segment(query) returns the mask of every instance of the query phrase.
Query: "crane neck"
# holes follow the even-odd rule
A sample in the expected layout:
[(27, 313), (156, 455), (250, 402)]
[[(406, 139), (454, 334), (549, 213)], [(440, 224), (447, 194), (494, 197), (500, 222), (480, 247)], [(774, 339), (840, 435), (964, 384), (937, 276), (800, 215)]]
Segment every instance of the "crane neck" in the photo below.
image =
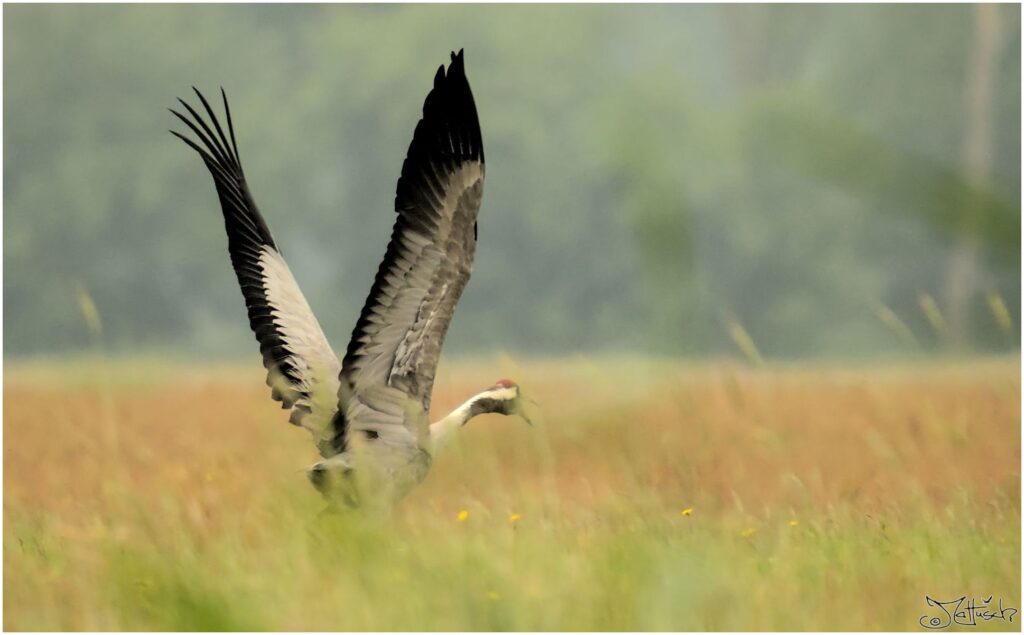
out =
[(431, 447), (431, 454), (435, 456), (450, 443), (457, 433), (475, 414), (473, 410), (473, 404), (478, 396), (474, 396), (440, 420), (430, 425)]
[(457, 433), (463, 427), (474, 417), (481, 414), (496, 412), (503, 414), (510, 414), (506, 395), (499, 393), (492, 389), (475, 395), (443, 418), (430, 426), (431, 444), (431, 454), (435, 455), (450, 443)]

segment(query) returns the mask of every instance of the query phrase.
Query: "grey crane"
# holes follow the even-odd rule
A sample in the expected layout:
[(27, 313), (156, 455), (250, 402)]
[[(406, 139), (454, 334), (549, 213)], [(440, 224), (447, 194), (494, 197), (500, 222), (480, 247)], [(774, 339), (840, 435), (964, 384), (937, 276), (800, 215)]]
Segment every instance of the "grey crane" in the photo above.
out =
[(193, 88), (210, 122), (183, 100), (178, 100), (189, 116), (171, 110), (199, 140), (171, 131), (200, 155), (213, 178), (224, 216), (230, 258), (248, 310), (249, 323), (259, 343), (273, 398), (292, 410), (288, 421), (309, 430), (322, 458), (307, 471), (310, 482), (330, 500), (354, 506), (373, 501), (395, 502), (425, 478), (435, 454), (473, 417), (485, 413), (526, 416), (520, 388), (506, 378), (474, 396), (438, 422), (430, 425), (428, 418), (433, 381), (445, 335), (457, 303), (470, 276), (477, 240), (477, 218), (482, 198), (485, 164), (479, 121), (460, 51), (437, 70), (398, 180), (395, 207), (397, 217), (391, 239), (342, 361), (335, 356), (257, 207), (243, 172), (226, 94), (221, 90), (227, 132), (204, 96)]

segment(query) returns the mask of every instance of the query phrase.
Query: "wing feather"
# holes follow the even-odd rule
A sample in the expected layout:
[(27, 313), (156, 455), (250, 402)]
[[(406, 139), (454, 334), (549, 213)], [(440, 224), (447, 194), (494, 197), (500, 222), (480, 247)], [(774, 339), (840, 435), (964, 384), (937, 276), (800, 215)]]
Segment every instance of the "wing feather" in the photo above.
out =
[(431, 389), (440, 351), (455, 306), (468, 280), (475, 251), (475, 224), (481, 200), (484, 175), (483, 145), (475, 104), (465, 75), (463, 53), (453, 54), (447, 73), (442, 65), (435, 76), (433, 88), (424, 102), (422, 119), (418, 122), (397, 184), (395, 204), (397, 218), (388, 247), (352, 336), (344, 360), (339, 393), (339, 409), (332, 424), (334, 451), (343, 451), (352, 433), (361, 432), (372, 441), (406, 446), (425, 443)]
[(335, 413), (341, 366), (275, 242), (249, 191), (239, 159), (232, 120), (226, 97), (222, 92), (230, 140), (204, 96), (195, 90), (212, 124), (212, 129), (196, 110), (183, 100), (179, 101), (192, 118), (171, 110), (198, 138), (200, 143), (176, 132), (170, 131), (199, 154), (213, 177), (221, 205), (228, 239), (229, 254), (247, 308), (250, 326), (260, 346), (273, 398), (292, 410), (289, 422), (309, 429), (321, 448), (327, 447), (322, 437)]

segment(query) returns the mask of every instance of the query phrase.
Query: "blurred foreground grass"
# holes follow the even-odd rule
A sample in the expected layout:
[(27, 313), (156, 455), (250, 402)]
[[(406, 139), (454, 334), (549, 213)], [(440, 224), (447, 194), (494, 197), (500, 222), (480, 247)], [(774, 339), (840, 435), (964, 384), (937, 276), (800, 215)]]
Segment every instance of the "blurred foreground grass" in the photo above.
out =
[[(474, 421), (454, 448), (386, 522), (316, 518), (323, 505), (302, 474), (315, 455), (309, 441), (269, 399), (258, 364), (201, 368), (157, 362), (5, 364), (4, 399), (4, 627), (10, 630), (61, 629), (198, 630), (350, 630), (917, 629), (926, 594), (939, 599), (992, 595), (1020, 608), (1020, 366), (1017, 357), (939, 365), (873, 368), (801, 367), (749, 370), (726, 363), (690, 366), (634, 360), (462, 363), (442, 368), (434, 397), (435, 416), (505, 374), (519, 380), (544, 405), (546, 424), (535, 430), (496, 415)], [(995, 620), (979, 628), (1020, 629)]]

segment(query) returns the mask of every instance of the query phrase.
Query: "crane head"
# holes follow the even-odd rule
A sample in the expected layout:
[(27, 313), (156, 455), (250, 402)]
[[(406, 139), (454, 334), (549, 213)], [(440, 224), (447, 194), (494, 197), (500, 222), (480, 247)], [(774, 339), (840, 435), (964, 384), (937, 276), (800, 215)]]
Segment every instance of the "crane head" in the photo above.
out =
[(523, 419), (530, 426), (534, 425), (536, 402), (524, 395), (520, 386), (510, 379), (503, 378), (499, 380), (490, 388), (481, 395), (493, 405), (491, 411), (507, 415), (516, 415)]

